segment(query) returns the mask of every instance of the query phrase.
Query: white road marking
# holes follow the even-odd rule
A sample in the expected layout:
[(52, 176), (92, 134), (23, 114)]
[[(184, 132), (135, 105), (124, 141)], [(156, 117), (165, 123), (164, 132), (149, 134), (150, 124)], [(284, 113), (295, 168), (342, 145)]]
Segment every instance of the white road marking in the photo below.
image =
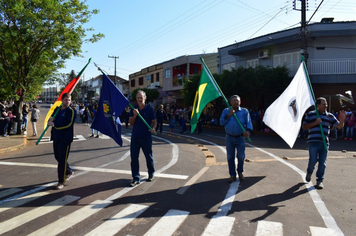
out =
[[(126, 170), (108, 169), (97, 167), (89, 167), (71, 166), (72, 170), (76, 170), (87, 171), (84, 173), (93, 172), (113, 173), (118, 174), (126, 174), (131, 175), (131, 171), (130, 170)], [(14, 162), (1, 162), (0, 160), (0, 165), (21, 166), (41, 167), (52, 168), (57, 168), (57, 165), (53, 164), (30, 163)], [(180, 179), (186, 179), (190, 176), (184, 175), (168, 174), (160, 173), (157, 171), (155, 175), (157, 177), (167, 178)], [(148, 177), (148, 172), (141, 172), (142, 175), (147, 175)], [(76, 174), (72, 177), (79, 176), (79, 174)]]
[(338, 232), (330, 228), (326, 228), (316, 227), (310, 226), (311, 234), (313, 236), (344, 236), (344, 234), (340, 234), (340, 232)]
[(0, 198), (2, 198), (16, 193), (22, 191), (22, 189), (18, 188), (12, 188), (8, 189), (5, 190), (1, 191), (0, 192)]
[(41, 197), (50, 194), (47, 192), (40, 192), (36, 193), (22, 197), (18, 199), (15, 201), (10, 201), (2, 205), (0, 209), (0, 213), (15, 207), (22, 205), (26, 203), (34, 200)]
[(232, 235), (230, 233), (234, 223), (235, 219), (234, 217), (220, 216), (214, 216), (210, 221), (208, 225), (205, 229), (202, 235), (203, 236), (217, 236), (215, 235), (224, 236), (228, 236)]
[(282, 223), (277, 222), (265, 221), (258, 221), (257, 229), (255, 235), (256, 236), (283, 236), (283, 227)]
[(204, 236), (211, 235), (219, 235), (223, 236), (224, 235), (229, 236), (232, 229), (235, 218), (233, 217), (228, 217), (226, 216), (231, 208), (236, 194), (237, 193), (240, 182), (238, 179), (230, 184), (230, 187), (225, 197), (216, 214), (210, 221), (205, 230), (203, 234)]
[[(341, 230), (338, 226), (335, 220), (330, 213), (327, 208), (325, 204), (322, 200), (317, 192), (311, 182), (310, 182), (306, 184), (308, 191), (316, 207), (326, 226), (331, 229), (337, 233), (337, 235), (344, 235)], [(254, 148), (272, 157), (291, 168), (295, 171), (300, 174), (303, 180), (303, 182), (306, 174), (306, 173), (290, 163), (287, 162), (281, 158), (260, 148), (256, 147), (251, 144), (247, 143), (250, 147)]]
[[(50, 140), (50, 136), (46, 136), (42, 137), (40, 142), (38, 143), (41, 144), (47, 144), (52, 143), (54, 142)], [(87, 139), (82, 135), (75, 135), (77, 136), (73, 137), (73, 141), (83, 141)]]
[(64, 231), (85, 219), (98, 212), (99, 211), (112, 203), (111, 201), (101, 200), (97, 200), (86, 206), (65, 216), (47, 225), (36, 231), (32, 232), (29, 236), (41, 236), (56, 235)]
[(54, 201), (32, 210), (8, 220), (0, 223), (0, 233), (5, 233), (26, 223), (31, 221), (32, 220), (44, 215), (57, 209), (63, 206), (79, 199), (80, 197), (68, 195), (66, 195)]
[(104, 236), (114, 235), (127, 225), (138, 216), (146, 210), (147, 210), (149, 206), (136, 204), (131, 204), (123, 210), (93, 230), (87, 234), (85, 235), (88, 236), (97, 236), (106, 235)]
[(152, 227), (151, 226), (150, 230), (145, 233), (144, 236), (153, 236), (162, 235), (162, 233), (165, 235), (173, 235), (173, 234), (187, 217), (189, 213), (190, 212), (171, 209)]
[(177, 191), (177, 194), (181, 194), (181, 195), (185, 193), (191, 185), (192, 186), (206, 171), (210, 168), (208, 167), (204, 167), (195, 175), (181, 188)]

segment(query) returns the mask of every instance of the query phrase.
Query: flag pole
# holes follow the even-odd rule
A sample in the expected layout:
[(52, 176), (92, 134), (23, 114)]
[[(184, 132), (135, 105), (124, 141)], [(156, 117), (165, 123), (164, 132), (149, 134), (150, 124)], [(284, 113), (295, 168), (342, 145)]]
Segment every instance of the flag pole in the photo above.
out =
[[(215, 80), (215, 79), (211, 73), (210, 70), (207, 69), (207, 71), (215, 84), (216, 88), (218, 88), (218, 89), (224, 100), (229, 109), (231, 109), (231, 106), (226, 98), (224, 94)], [(237, 122), (244, 134), (246, 131), (239, 120), (235, 113), (233, 115)], [(207, 68), (208, 68), (205, 63), (202, 57), (200, 57), (201, 62), (202, 62), (204, 67)], [(247, 138), (250, 143), (251, 141), (251, 140), (249, 137)]]
[[(304, 72), (306, 75), (307, 80), (310, 91), (311, 91), (312, 97), (314, 101), (314, 105), (317, 117), (318, 118), (320, 118), (320, 116), (319, 112), (317, 108), (315, 96), (312, 88), (308, 72), (306, 67), (305, 60), (304, 56), (302, 55), (301, 57), (303, 65), (304, 71)], [(327, 148), (326, 140), (323, 129), (322, 124), (321, 122), (319, 125), (325, 150), (328, 151), (328, 146)]]
[[(138, 113), (138, 116), (147, 127), (151, 132), (152, 129), (150, 125), (149, 125), (141, 115), (141, 114)], [(102, 68), (98, 67), (94, 62), (95, 65), (102, 74), (104, 74), (104, 72), (100, 69)], [(135, 108), (130, 102), (129, 105), (134, 111), (135, 109)]]

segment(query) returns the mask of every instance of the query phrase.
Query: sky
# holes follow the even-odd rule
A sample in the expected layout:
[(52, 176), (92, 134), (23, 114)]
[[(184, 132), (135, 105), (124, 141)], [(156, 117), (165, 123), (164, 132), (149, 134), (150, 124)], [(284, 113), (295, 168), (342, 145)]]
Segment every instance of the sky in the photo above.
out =
[[(293, 10), (293, 0), (256, 0), (252, 1), (242, 0), (100, 0), (86, 0), (89, 9), (98, 9), (99, 13), (93, 16), (84, 28), (95, 28), (94, 33), (102, 33), (106, 36), (97, 43), (85, 43), (82, 47), (82, 57), (74, 57), (66, 61), (66, 68), (60, 70), (59, 73), (68, 73), (73, 70), (77, 73), (81, 70), (89, 59), (99, 65), (104, 72), (111, 75), (115, 75), (115, 59), (109, 57), (116, 57), (116, 75), (128, 80), (130, 74), (137, 72), (144, 68), (181, 56), (217, 52), (219, 48), (267, 34), (300, 26), (301, 16), (301, 11)], [(333, 17), (335, 21), (356, 21), (356, 0), (308, 0), (306, 20), (311, 23), (317, 22), (326, 17)], [(101, 74), (92, 62), (86, 70), (84, 76), (85, 81)], [(300, 1), (296, 0), (296, 7), (300, 10)], [(315, 9), (322, 3), (317, 11)], [(88, 32), (89, 36), (94, 32)]]

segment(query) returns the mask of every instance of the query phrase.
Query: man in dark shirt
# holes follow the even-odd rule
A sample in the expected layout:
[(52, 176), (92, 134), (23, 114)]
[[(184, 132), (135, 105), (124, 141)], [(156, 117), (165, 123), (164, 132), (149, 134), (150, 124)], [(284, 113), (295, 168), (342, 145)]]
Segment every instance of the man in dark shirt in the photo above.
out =
[(60, 109), (54, 119), (52, 116), (48, 121), (48, 125), (53, 127), (51, 133), (51, 138), (53, 141), (54, 156), (58, 162), (58, 182), (57, 189), (63, 189), (65, 181), (69, 180), (74, 173), (67, 162), (69, 154), (71, 144), (73, 140), (74, 131), (73, 130), (73, 126), (76, 119), (76, 111), (70, 107), (71, 99), (71, 95), (68, 93), (64, 93), (62, 97), (62, 106), (54, 110), (53, 115), (59, 109)]
[[(137, 105), (134, 110), (130, 111), (130, 117), (129, 121), (131, 126), (133, 126), (130, 146), (131, 160), (131, 170), (133, 179), (129, 185), (133, 187), (140, 183), (139, 162), (139, 154), (141, 148), (145, 156), (148, 170), (148, 181), (152, 181), (155, 172), (153, 155), (152, 154), (152, 133), (156, 135), (156, 127), (157, 123), (154, 109), (152, 107), (145, 104), (146, 98), (147, 98), (145, 92), (139, 89), (136, 96)], [(152, 128), (152, 130), (148, 129), (145, 124), (138, 116), (139, 113), (144, 119)]]

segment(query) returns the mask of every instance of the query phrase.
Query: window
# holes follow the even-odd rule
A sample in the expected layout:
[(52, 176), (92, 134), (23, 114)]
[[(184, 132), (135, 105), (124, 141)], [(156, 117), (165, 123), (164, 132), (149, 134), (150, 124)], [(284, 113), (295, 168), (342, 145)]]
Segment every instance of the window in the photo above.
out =
[(154, 83), (154, 74), (151, 74), (151, 83)]
[(276, 67), (281, 66), (285, 66), (290, 70), (290, 74), (294, 75), (297, 71), (299, 67), (300, 63), (300, 57), (301, 59), (300, 51), (298, 51), (296, 52), (289, 53), (274, 55), (273, 58), (273, 66)]
[(147, 88), (151, 88), (151, 80), (150, 75), (147, 75), (146, 78)]
[(156, 82), (159, 82), (159, 73), (156, 73)]
[(198, 74), (199, 72), (199, 67), (198, 66), (194, 66), (192, 72), (193, 70), (193, 74)]
[(131, 87), (135, 87), (135, 79), (132, 79), (131, 82)]
[(167, 69), (165, 72), (165, 78), (170, 78), (171, 77), (171, 73), (170, 69)]
[(253, 59), (255, 60), (248, 60), (247, 63), (247, 67), (251, 67), (254, 68), (259, 65), (259, 60), (257, 59)]
[(231, 71), (233, 67), (234, 69), (235, 67), (235, 62), (231, 62), (233, 63), (224, 64), (222, 69), (225, 70)]
[(143, 85), (143, 77), (139, 77), (139, 85)]

